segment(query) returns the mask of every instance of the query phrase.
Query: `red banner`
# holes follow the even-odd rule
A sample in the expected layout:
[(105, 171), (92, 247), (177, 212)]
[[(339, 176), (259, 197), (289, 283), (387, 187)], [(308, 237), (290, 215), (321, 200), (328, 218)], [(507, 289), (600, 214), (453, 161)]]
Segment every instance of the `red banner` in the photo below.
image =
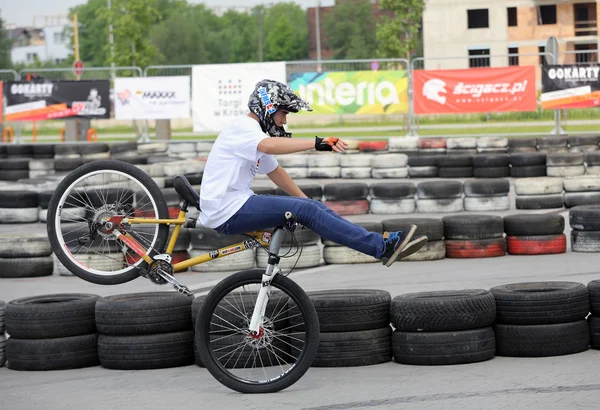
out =
[(414, 70), (413, 75), (413, 94), (415, 114), (478, 113), (515, 111), (533, 111), (537, 110), (535, 67), (531, 66), (500, 68), (480, 68), (453, 70)]

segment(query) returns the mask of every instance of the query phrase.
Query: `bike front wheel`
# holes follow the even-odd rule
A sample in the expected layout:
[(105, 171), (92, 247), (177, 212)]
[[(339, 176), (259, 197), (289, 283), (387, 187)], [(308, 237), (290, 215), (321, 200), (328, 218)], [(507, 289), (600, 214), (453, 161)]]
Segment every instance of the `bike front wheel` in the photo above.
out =
[(319, 323), (315, 309), (306, 293), (291, 279), (278, 274), (271, 280), (272, 292), (267, 303), (263, 324), (257, 337), (250, 334), (249, 325), (262, 281), (263, 270), (248, 270), (231, 275), (216, 285), (206, 297), (201, 306), (196, 323), (196, 347), (203, 365), (220, 383), (233, 390), (243, 393), (270, 393), (282, 390), (292, 385), (304, 375), (314, 360), (319, 342)]

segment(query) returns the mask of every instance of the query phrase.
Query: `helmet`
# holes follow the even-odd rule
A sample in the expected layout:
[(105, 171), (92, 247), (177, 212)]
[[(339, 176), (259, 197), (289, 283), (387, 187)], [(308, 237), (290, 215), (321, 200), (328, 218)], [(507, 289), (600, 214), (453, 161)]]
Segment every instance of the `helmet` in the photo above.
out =
[(249, 99), (248, 106), (251, 112), (258, 116), (261, 129), (273, 137), (292, 137), (291, 133), (286, 132), (285, 128), (276, 126), (273, 116), (279, 110), (284, 110), (290, 112), (296, 113), (301, 110), (312, 111), (309, 105), (292, 91), (287, 85), (276, 81), (266, 79), (257, 83)]

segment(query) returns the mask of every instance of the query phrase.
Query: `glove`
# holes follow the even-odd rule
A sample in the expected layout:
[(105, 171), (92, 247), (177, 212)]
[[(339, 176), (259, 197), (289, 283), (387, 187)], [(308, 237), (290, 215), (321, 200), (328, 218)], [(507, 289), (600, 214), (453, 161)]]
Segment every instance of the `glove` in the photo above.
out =
[(315, 149), (318, 151), (333, 151), (333, 146), (335, 146), (339, 140), (340, 139), (335, 137), (331, 137), (323, 138), (315, 137)]

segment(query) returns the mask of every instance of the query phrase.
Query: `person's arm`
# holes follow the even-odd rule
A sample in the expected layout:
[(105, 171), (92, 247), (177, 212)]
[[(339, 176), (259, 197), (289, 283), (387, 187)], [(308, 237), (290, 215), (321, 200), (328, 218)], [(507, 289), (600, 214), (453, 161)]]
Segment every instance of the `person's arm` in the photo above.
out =
[(297, 197), (308, 198), (300, 189), (285, 170), (285, 169), (278, 165), (275, 170), (266, 175), (281, 189), (289, 195)]
[[(315, 149), (315, 140), (311, 139), (299, 139), (285, 138), (269, 137), (261, 140), (257, 146), (257, 150), (264, 153), (272, 155), (286, 154), (300, 152)], [(336, 144), (331, 147), (333, 152), (344, 152), (348, 144), (342, 140), (338, 140)]]

